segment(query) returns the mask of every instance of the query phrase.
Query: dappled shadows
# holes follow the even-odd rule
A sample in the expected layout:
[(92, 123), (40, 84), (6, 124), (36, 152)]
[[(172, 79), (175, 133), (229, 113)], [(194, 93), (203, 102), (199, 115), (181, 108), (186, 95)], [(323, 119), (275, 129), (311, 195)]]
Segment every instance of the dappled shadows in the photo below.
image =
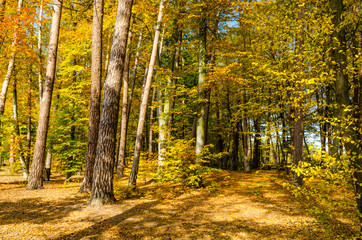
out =
[(119, 214), (101, 221), (97, 221), (96, 223), (89, 227), (85, 229), (65, 235), (60, 236), (56, 238), (50, 238), (53, 239), (61, 240), (70, 239), (80, 239), (85, 237), (89, 237), (89, 239), (98, 239), (101, 233), (110, 228), (119, 224), (123, 224), (123, 221), (132, 217), (136, 215), (142, 215), (144, 211), (148, 211), (151, 207), (156, 205), (158, 203), (155, 201), (151, 201), (153, 202), (148, 202), (137, 205), (134, 207)]
[(67, 216), (74, 211), (80, 210), (85, 207), (84, 201), (84, 197), (79, 196), (77, 197), (67, 198), (60, 201), (45, 201), (40, 198), (27, 198), (16, 201), (0, 202), (0, 225), (15, 224), (27, 222), (37, 224), (42, 224), (52, 220), (61, 219)]

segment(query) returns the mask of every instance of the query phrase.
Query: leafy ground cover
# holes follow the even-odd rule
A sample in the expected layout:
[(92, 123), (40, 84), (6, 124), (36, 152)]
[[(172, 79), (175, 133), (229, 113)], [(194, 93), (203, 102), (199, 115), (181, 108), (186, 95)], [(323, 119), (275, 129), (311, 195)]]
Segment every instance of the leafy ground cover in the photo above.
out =
[[(338, 239), (341, 235), (344, 239), (356, 233), (357, 227), (353, 225), (353, 219), (336, 218), (330, 221), (316, 218), (309, 214), (305, 207), (307, 199), (295, 198), (288, 189), (282, 186), (289, 176), (273, 171), (261, 171), (249, 174), (225, 171), (213, 173), (205, 179), (205, 187), (201, 189), (190, 189), (179, 184), (165, 183), (157, 183), (145, 178), (134, 193), (126, 188), (127, 178), (116, 180), (115, 185), (115, 190), (118, 203), (114, 205), (108, 205), (98, 209), (89, 207), (87, 203), (89, 196), (77, 193), (81, 180), (81, 176), (73, 177), (71, 182), (65, 182), (63, 176), (55, 174), (50, 182), (45, 182), (44, 189), (33, 191), (25, 190), (26, 185), (18, 174), (12, 174), (4, 167), (0, 172), (0, 239), (162, 239)], [(353, 212), (355, 208), (351, 207), (342, 210)], [(333, 223), (333, 232), (328, 228)]]

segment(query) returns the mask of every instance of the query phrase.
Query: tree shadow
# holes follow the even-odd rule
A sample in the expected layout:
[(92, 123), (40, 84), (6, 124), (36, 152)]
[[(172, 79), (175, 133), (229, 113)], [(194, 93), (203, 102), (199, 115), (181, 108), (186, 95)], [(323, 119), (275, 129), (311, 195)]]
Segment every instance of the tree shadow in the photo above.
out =
[(67, 216), (74, 211), (80, 210), (86, 207), (84, 203), (84, 197), (80, 196), (75, 196), (75, 197), (63, 199), (60, 201), (44, 201), (39, 198), (30, 198), (22, 199), (18, 201), (14, 202), (0, 202), (0, 225), (15, 224), (26, 222), (37, 224), (42, 224), (52, 220), (61, 219)]

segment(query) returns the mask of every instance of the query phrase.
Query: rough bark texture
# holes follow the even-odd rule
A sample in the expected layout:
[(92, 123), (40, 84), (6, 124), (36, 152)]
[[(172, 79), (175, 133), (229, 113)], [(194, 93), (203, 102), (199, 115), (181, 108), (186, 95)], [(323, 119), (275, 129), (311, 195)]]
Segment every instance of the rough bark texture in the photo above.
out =
[(153, 45), (147, 77), (141, 101), (140, 110), (139, 120), (138, 125), (135, 145), (134, 156), (131, 173), (129, 180), (129, 185), (136, 185), (137, 174), (138, 172), (139, 162), (141, 150), (141, 144), (145, 120), (148, 101), (149, 94), (151, 86), (151, 82), (157, 55), (158, 53), (158, 40), (159, 40), (162, 21), (164, 4), (165, 0), (161, 0), (158, 15), (157, 21), (157, 25), (155, 33)]
[(36, 189), (43, 188), (43, 179), (42, 179), (44, 164), (44, 159), (48, 129), (50, 110), (54, 82), (55, 76), (59, 31), (61, 16), (62, 6), (63, 0), (54, 0), (53, 9), (54, 9), (51, 28), (49, 44), (48, 57), (45, 81), (45, 86), (42, 100), (40, 103), (40, 109), (37, 132), (36, 143), (35, 141), (33, 160), (28, 184), (27, 189), (31, 190)]
[(99, 127), (99, 131), (96, 154), (93, 177), (92, 192), (90, 198), (90, 205), (95, 206), (99, 206), (107, 203), (111, 203), (115, 202), (113, 190), (113, 180), (114, 160), (116, 144), (116, 138), (119, 108), (120, 93), (122, 76), (126, 52), (128, 33), (129, 29), (131, 12), (133, 0), (120, 0), (118, 6), (114, 33), (111, 50), (110, 62), (109, 63), (107, 77), (104, 84), (104, 97), (102, 105), (102, 110)]
[[(206, 43), (207, 23), (206, 18), (203, 17), (200, 21), (199, 30), (199, 45), (198, 68), (198, 85), (199, 89), (198, 98), (199, 100), (203, 100), (203, 95), (204, 89), (203, 89), (205, 81), (206, 71)], [(197, 122), (196, 137), (196, 162), (199, 162), (205, 143), (205, 104), (201, 102), (199, 104), (199, 114)]]
[[(0, 94), (0, 115), (3, 115), (4, 113), (5, 108), (6, 96), (11, 77), (12, 77), (15, 65), (16, 47), (18, 39), (18, 37), (17, 32), (19, 27), (17, 25), (14, 30), (13, 41), (11, 47), (11, 53), (9, 62), (7, 70)], [(17, 11), (19, 15), (21, 10), (21, 9), (23, 2), (24, 1), (20, 0), (18, 2), (18, 7)]]
[(129, 76), (129, 69), (131, 54), (129, 50), (129, 47), (131, 43), (132, 39), (132, 32), (133, 31), (129, 30), (128, 37), (128, 46), (126, 52), (125, 64), (123, 74), (123, 93), (122, 104), (121, 113), (120, 130), (118, 155), (118, 161), (116, 170), (118, 177), (123, 177), (123, 173), (125, 166), (125, 155), (124, 157), (125, 152), (126, 132), (127, 111), (128, 101)]
[(96, 153), (97, 144), (99, 127), (100, 113), (101, 89), (102, 67), (102, 46), (103, 12), (103, 0), (95, 0), (93, 8), (93, 15), (92, 38), (92, 55), (91, 78), (91, 91), (90, 102), (89, 117), (88, 134), (88, 138), (85, 169), (83, 182), (80, 187), (80, 192), (87, 192), (91, 191), (92, 185), (94, 164)]

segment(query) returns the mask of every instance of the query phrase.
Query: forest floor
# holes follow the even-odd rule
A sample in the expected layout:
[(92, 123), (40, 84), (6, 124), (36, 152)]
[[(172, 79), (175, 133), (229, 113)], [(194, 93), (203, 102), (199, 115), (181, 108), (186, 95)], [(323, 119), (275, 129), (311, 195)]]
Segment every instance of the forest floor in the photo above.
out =
[(135, 193), (125, 193), (127, 178), (116, 181), (115, 186), (117, 204), (104, 206), (100, 208), (92, 208), (87, 205), (89, 194), (78, 194), (81, 176), (72, 177), (73, 181), (68, 183), (64, 181), (64, 176), (53, 174), (50, 182), (44, 182), (44, 189), (28, 191), (20, 174), (11, 174), (6, 167), (0, 170), (0, 239), (136, 239), (337, 239), (338, 233), (346, 236), (356, 234), (356, 227), (347, 219), (340, 219), (334, 224), (333, 233), (326, 231), (326, 225), (307, 214), (303, 202), (292, 196), (288, 189), (281, 186), (281, 182), (287, 181), (289, 177), (284, 173), (279, 175), (277, 171), (265, 171), (248, 174), (225, 171), (214, 173), (205, 179), (206, 188), (198, 189), (190, 189), (177, 184), (166, 183), (162, 184), (143, 179)]

